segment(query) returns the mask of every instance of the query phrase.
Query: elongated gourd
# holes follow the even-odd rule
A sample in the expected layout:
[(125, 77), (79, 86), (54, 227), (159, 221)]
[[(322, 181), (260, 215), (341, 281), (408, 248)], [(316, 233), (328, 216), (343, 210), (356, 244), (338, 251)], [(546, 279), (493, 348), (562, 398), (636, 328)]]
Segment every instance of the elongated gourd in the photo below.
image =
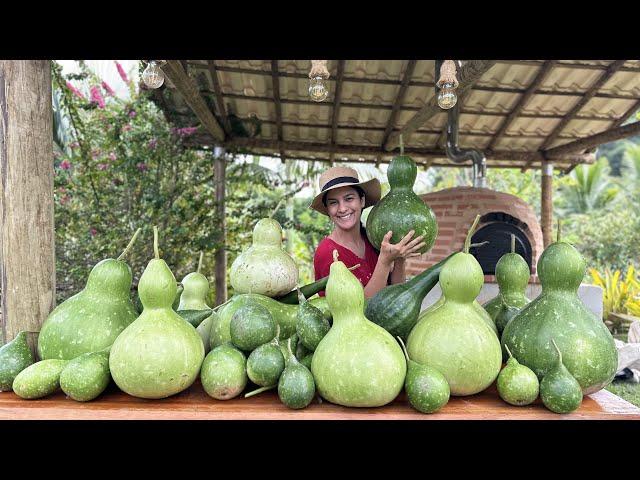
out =
[(530, 276), (530, 269), (523, 257), (515, 252), (515, 237), (512, 233), (511, 238), (511, 253), (506, 253), (498, 260), (495, 270), (495, 274), (499, 289), (498, 295), (484, 304), (483, 306), (489, 314), (496, 325), (499, 335), (501, 335), (506, 325), (530, 300), (525, 296), (525, 292)]
[(188, 323), (171, 308), (176, 292), (176, 280), (168, 265), (159, 257), (157, 228), (154, 226), (154, 245), (155, 257), (149, 262), (140, 279), (139, 286), (140, 296), (144, 309), (141, 315), (118, 336), (111, 349), (109, 364), (112, 377), (119, 388), (130, 395), (142, 398), (155, 399), (164, 398), (183, 391), (195, 381), (204, 358), (204, 347), (200, 336), (192, 325)]
[(69, 360), (85, 353), (101, 350), (110, 346), (122, 331), (135, 320), (138, 314), (130, 298), (132, 279), (131, 268), (123, 259), (131, 249), (141, 230), (138, 229), (122, 254), (116, 259), (104, 259), (94, 266), (89, 275), (85, 288), (56, 307), (49, 315), (43, 324), (38, 339), (37, 351), (41, 359), (62, 359)]
[(469, 253), (470, 239), (479, 220), (478, 215), (467, 236), (464, 249), (448, 259), (442, 269), (439, 282), (445, 299), (443, 304), (426, 315), (419, 321), (409, 335), (406, 347), (411, 358), (418, 363), (433, 367), (444, 375), (450, 387), (451, 395), (456, 396), (472, 395), (486, 389), (496, 378), (500, 371), (502, 356), (500, 343), (495, 333), (473, 306), (473, 302), (481, 290), (484, 280), (483, 271), (476, 259)]
[(559, 239), (546, 248), (538, 260), (537, 271), (542, 287), (542, 293), (518, 313), (504, 328), (502, 342), (519, 362), (533, 370), (540, 379), (556, 364), (557, 356), (551, 342), (552, 337), (562, 352), (564, 365), (581, 386), (584, 396), (599, 391), (612, 381), (617, 370), (618, 356), (613, 338), (606, 325), (585, 306), (578, 296), (577, 292), (586, 270), (586, 262), (580, 253), (570, 244)]
[(69, 360), (55, 359), (46, 359), (35, 363), (20, 372), (15, 378), (13, 382), (13, 390), (15, 394), (24, 399), (36, 399), (45, 397), (57, 391), (60, 387), (60, 374), (69, 362)]
[(210, 286), (207, 277), (200, 272), (202, 266), (203, 252), (200, 252), (200, 256), (196, 272), (192, 272), (186, 275), (182, 281), (183, 289), (177, 310), (211, 310), (206, 301), (206, 296), (208, 295)]
[(271, 297), (276, 297), (288, 293), (298, 284), (298, 268), (294, 261), (282, 248), (282, 230), (280, 225), (276, 220), (269, 218), (259, 220), (253, 231), (253, 244), (233, 261), (230, 271), (230, 281), (236, 293), (256, 293)]
[(374, 206), (367, 217), (366, 226), (367, 235), (372, 244), (378, 249), (380, 249), (383, 237), (388, 231), (392, 231), (391, 243), (397, 243), (411, 230), (415, 231), (414, 238), (422, 235), (425, 246), (420, 249), (420, 253), (426, 253), (435, 244), (438, 228), (435, 215), (429, 206), (413, 192), (413, 188), (417, 175), (417, 167), (414, 161), (408, 156), (404, 155), (401, 147), (401, 154), (392, 159), (387, 171), (390, 188), (389, 193)]
[(364, 314), (364, 289), (360, 282), (337, 257), (337, 251), (334, 251), (334, 261), (330, 268), (330, 277), (326, 287), (326, 297), (333, 316), (333, 325), (316, 348), (310, 365), (318, 393), (330, 402), (349, 407), (374, 407), (384, 405), (394, 400), (402, 388), (406, 373), (406, 362), (401, 348), (389, 332), (367, 319)]

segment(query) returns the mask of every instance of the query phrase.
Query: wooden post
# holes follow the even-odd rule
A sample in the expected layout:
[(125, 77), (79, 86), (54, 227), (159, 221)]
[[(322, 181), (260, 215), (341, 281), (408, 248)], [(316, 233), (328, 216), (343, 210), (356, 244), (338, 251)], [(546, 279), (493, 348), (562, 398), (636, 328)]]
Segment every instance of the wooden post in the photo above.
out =
[[(51, 64), (49, 60), (0, 60), (0, 256), (2, 341), (11, 341), (22, 330), (37, 332), (55, 304), (55, 255), (54, 240), (52, 99)], [(29, 341), (33, 349), (36, 335), (30, 335)]]
[(542, 166), (541, 189), (541, 226), (543, 237), (544, 248), (553, 242), (553, 163), (549, 162), (544, 162)]
[(216, 147), (214, 151), (215, 156), (214, 167), (217, 217), (219, 220), (219, 237), (218, 248), (215, 255), (215, 274), (216, 306), (226, 302), (227, 298), (227, 281), (226, 283), (227, 269), (226, 234), (225, 209), (225, 182), (226, 167), (225, 152), (223, 148)]

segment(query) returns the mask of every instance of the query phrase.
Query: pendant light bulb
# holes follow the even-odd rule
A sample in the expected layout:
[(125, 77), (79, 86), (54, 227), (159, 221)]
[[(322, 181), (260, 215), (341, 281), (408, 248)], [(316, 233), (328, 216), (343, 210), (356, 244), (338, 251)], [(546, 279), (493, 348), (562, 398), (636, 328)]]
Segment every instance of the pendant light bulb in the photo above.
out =
[(142, 75), (142, 79), (145, 85), (152, 89), (156, 89), (162, 86), (165, 78), (163, 73), (158, 64), (155, 60), (150, 60)]

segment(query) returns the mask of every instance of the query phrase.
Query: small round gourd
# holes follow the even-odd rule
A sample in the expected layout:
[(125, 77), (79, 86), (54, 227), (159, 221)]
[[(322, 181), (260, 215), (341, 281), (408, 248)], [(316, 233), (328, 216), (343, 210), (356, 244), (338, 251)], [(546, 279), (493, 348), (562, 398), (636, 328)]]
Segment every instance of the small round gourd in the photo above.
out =
[(207, 354), (203, 362), (200, 375), (202, 384), (204, 389), (208, 395), (217, 400), (228, 400), (236, 397), (243, 391), (248, 381), (246, 370), (246, 357), (242, 352), (229, 343), (226, 343), (215, 348)]
[(509, 358), (505, 367), (501, 370), (496, 382), (499, 395), (505, 402), (515, 406), (522, 406), (532, 404), (538, 396), (539, 390), (539, 382), (537, 377), (534, 372), (527, 367), (521, 364), (507, 351)]
[(540, 395), (544, 405), (553, 412), (562, 414), (569, 413), (577, 409), (581, 404), (583, 397), (580, 385), (563, 364), (561, 352), (554, 340), (552, 338), (552, 342), (558, 355), (555, 365), (549, 370), (540, 383)]

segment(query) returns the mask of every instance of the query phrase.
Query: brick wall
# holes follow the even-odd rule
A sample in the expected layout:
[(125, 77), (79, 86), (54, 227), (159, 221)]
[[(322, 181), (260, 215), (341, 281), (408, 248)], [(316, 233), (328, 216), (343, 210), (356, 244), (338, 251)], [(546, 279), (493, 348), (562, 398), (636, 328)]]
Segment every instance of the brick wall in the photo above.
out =
[[(543, 249), (543, 242), (542, 233), (538, 220), (532, 207), (519, 198), (509, 194), (484, 188), (466, 187), (454, 187), (420, 196), (433, 210), (436, 216), (439, 230), (435, 244), (430, 251), (418, 258), (408, 261), (406, 267), (406, 273), (408, 277), (412, 277), (441, 260), (451, 253), (462, 249), (467, 233), (477, 214), (483, 215), (493, 212), (502, 212), (510, 215), (518, 219), (529, 227), (526, 234), (531, 244), (533, 264), (531, 281), (537, 281), (536, 270), (537, 261)], [(496, 277), (492, 275), (485, 275), (485, 282), (494, 282)], [(478, 228), (486, 224), (480, 223)]]

